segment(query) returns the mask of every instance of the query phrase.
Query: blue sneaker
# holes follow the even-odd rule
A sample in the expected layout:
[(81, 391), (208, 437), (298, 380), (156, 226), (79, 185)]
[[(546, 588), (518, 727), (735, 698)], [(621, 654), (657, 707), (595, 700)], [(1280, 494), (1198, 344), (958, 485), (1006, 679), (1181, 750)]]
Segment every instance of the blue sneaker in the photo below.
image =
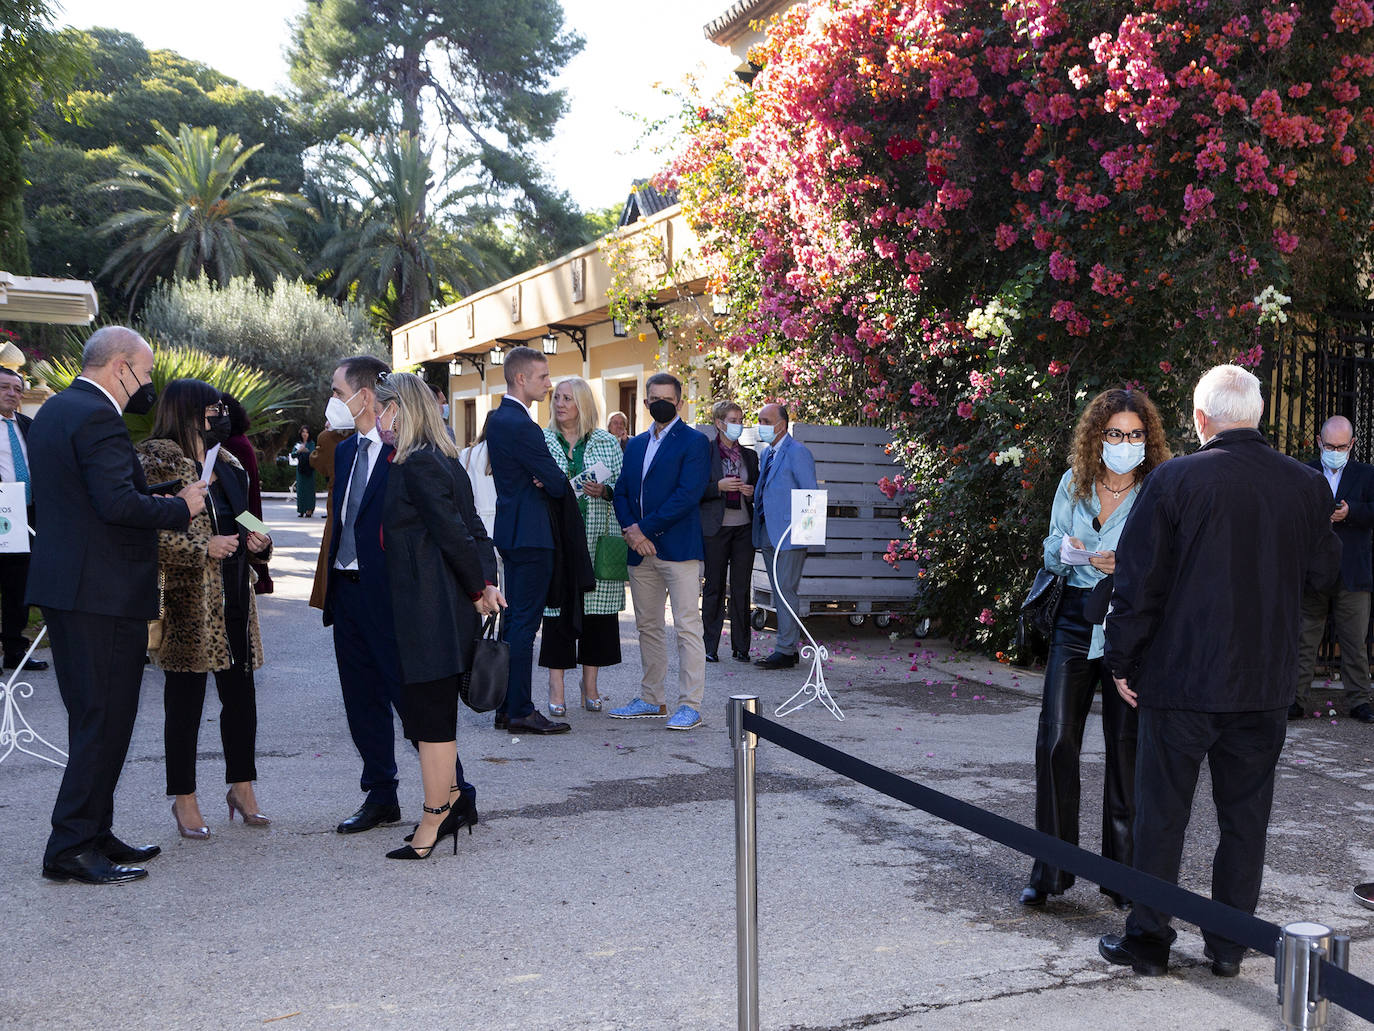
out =
[(700, 713), (688, 705), (684, 704), (679, 706), (666, 723), (666, 728), (672, 730), (689, 730), (701, 725), (702, 721)]
[(666, 705), (652, 705), (637, 697), (626, 705), (612, 710), (608, 714), (613, 718), (632, 719), (661, 717), (667, 715)]

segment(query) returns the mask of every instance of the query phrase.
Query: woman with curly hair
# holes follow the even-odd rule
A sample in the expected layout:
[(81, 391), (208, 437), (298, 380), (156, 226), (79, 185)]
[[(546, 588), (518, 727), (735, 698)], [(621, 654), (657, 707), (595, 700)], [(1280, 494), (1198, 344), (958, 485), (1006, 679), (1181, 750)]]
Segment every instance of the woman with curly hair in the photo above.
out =
[[(1067, 578), (1050, 645), (1036, 743), (1036, 828), (1072, 844), (1079, 843), (1080, 753), (1086, 720), (1096, 693), (1101, 688), (1105, 747), (1102, 856), (1127, 864), (1131, 863), (1137, 713), (1121, 699), (1101, 658), (1104, 648), (1103, 624), (1110, 599), (1117, 542), (1145, 475), (1170, 456), (1159, 412), (1145, 394), (1137, 390), (1113, 388), (1092, 399), (1078, 421), (1072, 443), (1072, 466), (1062, 476), (1053, 502), (1049, 533), (1044, 542), (1044, 568)], [(1019, 899), (1024, 906), (1039, 906), (1072, 886), (1074, 876), (1037, 860)], [(1128, 905), (1121, 895), (1102, 889), (1119, 908)]]

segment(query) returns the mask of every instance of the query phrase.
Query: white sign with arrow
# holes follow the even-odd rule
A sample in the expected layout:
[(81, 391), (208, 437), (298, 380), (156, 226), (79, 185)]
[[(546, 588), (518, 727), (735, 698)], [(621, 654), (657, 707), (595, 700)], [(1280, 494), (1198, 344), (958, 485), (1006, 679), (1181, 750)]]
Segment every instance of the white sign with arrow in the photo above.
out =
[(815, 546), (824, 546), (826, 539), (827, 492), (823, 489), (794, 489), (791, 493), (791, 542), (798, 545)]

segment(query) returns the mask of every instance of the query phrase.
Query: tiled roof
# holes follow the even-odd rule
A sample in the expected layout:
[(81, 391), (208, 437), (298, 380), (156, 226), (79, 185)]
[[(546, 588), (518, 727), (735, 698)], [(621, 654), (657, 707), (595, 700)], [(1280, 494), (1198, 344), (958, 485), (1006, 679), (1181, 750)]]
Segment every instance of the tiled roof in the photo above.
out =
[(638, 180), (634, 184), (621, 215), (618, 226), (622, 227), (634, 224), (640, 217), (649, 217), (678, 203), (678, 194), (676, 190), (659, 191), (652, 186), (649, 180)]
[(720, 45), (728, 45), (733, 39), (747, 31), (752, 21), (763, 19), (777, 11), (791, 6), (795, 0), (736, 0), (721, 15), (704, 26), (704, 35), (711, 41)]

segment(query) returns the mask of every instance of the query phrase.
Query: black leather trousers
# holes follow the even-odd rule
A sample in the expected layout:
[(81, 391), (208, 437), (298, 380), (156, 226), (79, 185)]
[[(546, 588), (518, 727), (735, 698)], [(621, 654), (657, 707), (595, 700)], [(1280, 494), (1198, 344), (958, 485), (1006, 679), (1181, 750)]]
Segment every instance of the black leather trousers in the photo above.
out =
[[(1082, 613), (1089, 591), (1066, 587), (1048, 655), (1036, 746), (1036, 828), (1072, 844), (1078, 844), (1080, 803), (1080, 756), (1085, 723), (1098, 689), (1103, 693), (1102, 721), (1105, 743), (1105, 770), (1103, 800), (1102, 856), (1131, 865), (1137, 730), (1137, 713), (1120, 696), (1102, 659), (1087, 659), (1093, 629)], [(1049, 893), (1062, 893), (1074, 884), (1074, 876), (1036, 860), (1028, 885)], [(1116, 894), (1103, 891), (1120, 903)]]

